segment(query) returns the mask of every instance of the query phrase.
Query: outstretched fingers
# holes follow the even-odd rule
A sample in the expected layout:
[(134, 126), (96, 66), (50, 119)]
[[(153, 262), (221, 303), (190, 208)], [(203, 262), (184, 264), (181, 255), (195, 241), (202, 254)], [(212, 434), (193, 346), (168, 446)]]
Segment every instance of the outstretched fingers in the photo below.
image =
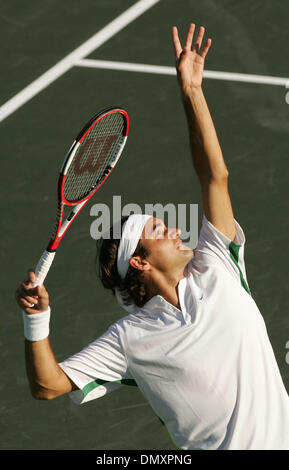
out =
[(212, 39), (210, 38), (208, 39), (207, 39), (206, 43), (203, 49), (199, 54), (200, 54), (202, 58), (205, 58), (210, 48), (212, 41)]
[(178, 30), (176, 26), (173, 26), (172, 28), (172, 32), (174, 48), (175, 50), (176, 60), (178, 60), (180, 56), (182, 51), (182, 47), (180, 41), (178, 33)]
[(195, 24), (191, 23), (189, 27), (185, 43), (184, 48), (182, 46), (180, 41), (177, 27), (175, 26), (172, 27), (172, 34), (174, 47), (175, 51), (176, 61), (178, 62), (182, 55), (186, 53), (191, 50), (192, 44), (193, 44), (193, 49), (199, 55), (204, 59), (206, 56), (210, 48), (212, 42), (211, 38), (207, 39), (204, 47), (201, 49), (202, 44), (205, 32), (205, 27), (201, 26), (198, 31), (196, 39), (193, 43), (193, 38), (195, 30)]
[(199, 55), (200, 53), (201, 46), (205, 31), (205, 28), (202, 26), (200, 26), (195, 42), (194, 48)]
[(195, 24), (193, 23), (191, 23), (189, 27), (189, 28), (186, 40), (185, 46), (187, 50), (190, 50), (192, 45), (193, 37), (195, 29)]

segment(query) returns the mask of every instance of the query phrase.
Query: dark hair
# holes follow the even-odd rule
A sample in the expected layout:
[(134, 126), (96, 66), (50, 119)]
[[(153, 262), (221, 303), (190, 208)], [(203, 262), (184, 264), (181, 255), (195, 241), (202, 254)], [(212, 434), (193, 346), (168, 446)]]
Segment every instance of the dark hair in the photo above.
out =
[[(110, 226), (109, 238), (101, 238), (97, 243), (98, 272), (102, 285), (107, 289), (111, 290), (114, 296), (116, 288), (118, 288), (122, 297), (122, 299), (125, 305), (135, 304), (139, 307), (141, 307), (149, 300), (146, 286), (144, 284), (142, 271), (130, 266), (124, 280), (121, 279), (117, 269), (117, 256), (120, 239), (113, 239), (113, 226)], [(142, 244), (140, 239), (133, 256), (139, 256), (143, 259), (149, 255), (148, 251)], [(121, 218), (121, 229), (128, 218), (128, 216)]]

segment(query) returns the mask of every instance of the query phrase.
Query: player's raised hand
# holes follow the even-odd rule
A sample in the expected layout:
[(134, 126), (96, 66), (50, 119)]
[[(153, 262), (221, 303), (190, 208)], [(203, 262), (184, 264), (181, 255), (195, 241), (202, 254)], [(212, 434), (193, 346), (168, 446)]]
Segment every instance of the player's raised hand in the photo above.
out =
[[(34, 314), (43, 312), (47, 310), (49, 305), (49, 295), (43, 284), (34, 288), (34, 284), (36, 280), (35, 274), (32, 270), (28, 270), (28, 279), (22, 282), (16, 291), (15, 296), (16, 300), (18, 304), (26, 313), (30, 314)], [(35, 306), (31, 307), (32, 303)]]
[(182, 92), (187, 95), (195, 88), (200, 88), (202, 83), (205, 58), (208, 52), (212, 42), (212, 39), (207, 39), (203, 48), (201, 48), (205, 30), (205, 29), (202, 25), (199, 29), (196, 38), (193, 44), (193, 38), (195, 30), (195, 24), (191, 22), (187, 35), (184, 47), (182, 47), (179, 37), (177, 26), (172, 26), (172, 31), (173, 43), (175, 51), (177, 75)]

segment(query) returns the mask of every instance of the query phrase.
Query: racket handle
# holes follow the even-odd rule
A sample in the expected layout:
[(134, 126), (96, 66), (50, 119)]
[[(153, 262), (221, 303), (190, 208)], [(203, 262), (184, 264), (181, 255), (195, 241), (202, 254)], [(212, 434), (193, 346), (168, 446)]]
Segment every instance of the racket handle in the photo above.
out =
[(34, 287), (43, 284), (44, 281), (47, 275), (53, 261), (55, 254), (55, 252), (49, 252), (45, 250), (42, 255), (36, 267), (35, 272), (36, 278), (36, 282), (34, 283)]

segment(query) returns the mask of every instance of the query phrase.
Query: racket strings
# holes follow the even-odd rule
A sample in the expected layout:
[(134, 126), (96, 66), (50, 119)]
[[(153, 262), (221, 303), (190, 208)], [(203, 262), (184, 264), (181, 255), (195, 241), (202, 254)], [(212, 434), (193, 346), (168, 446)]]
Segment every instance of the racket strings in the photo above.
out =
[(77, 202), (85, 197), (99, 184), (111, 167), (117, 155), (117, 151), (124, 138), (123, 133), (125, 122), (122, 114), (116, 112), (107, 115), (95, 124), (85, 136), (79, 147), (67, 172), (64, 188), (64, 196), (67, 201), (72, 202)]

